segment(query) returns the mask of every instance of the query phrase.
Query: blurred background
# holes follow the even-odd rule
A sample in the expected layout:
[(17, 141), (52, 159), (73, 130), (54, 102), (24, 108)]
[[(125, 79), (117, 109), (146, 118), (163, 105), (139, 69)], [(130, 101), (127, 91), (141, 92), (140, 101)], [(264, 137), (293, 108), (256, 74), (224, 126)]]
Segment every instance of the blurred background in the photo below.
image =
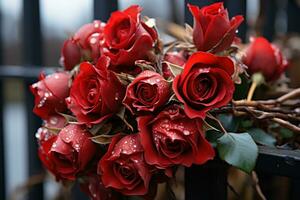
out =
[[(57, 66), (60, 55), (60, 49), (64, 40), (84, 24), (92, 21), (95, 16), (102, 16), (96, 14), (94, 5), (99, 4), (97, 8), (101, 7), (102, 0), (4, 0), (0, 0), (0, 47), (1, 107), (1, 134), (0, 153), (1, 181), (0, 199), (30, 199), (28, 196), (18, 193), (28, 186), (32, 183), (39, 182), (40, 177), (36, 176), (28, 183), (29, 177), (41, 171), (36, 157), (34, 131), (39, 122), (28, 110), (33, 106), (28, 104), (34, 101), (28, 91), (28, 85), (33, 80), (19, 78), (16, 66), (29, 66), (33, 65), (39, 67)], [(291, 66), (288, 71), (292, 87), (300, 87), (300, 39), (299, 35), (300, 29), (300, 0), (224, 0), (231, 15), (244, 14), (246, 20), (239, 30), (239, 35), (245, 43), (250, 36), (262, 35), (281, 46), (291, 62)], [(118, 0), (118, 9), (126, 8), (129, 4), (140, 4), (144, 9), (143, 14), (148, 16), (157, 18), (163, 21), (168, 21), (180, 24), (185, 24), (185, 0)], [(43, 187), (45, 199), (53, 199), (60, 188), (52, 179), (47, 179)], [(217, 1), (201, 0), (194, 0), (189, 2), (200, 5), (208, 4)], [(275, 196), (271, 199), (283, 199), (287, 196)], [(191, 23), (191, 18), (188, 14), (186, 19)], [(36, 33), (30, 31), (36, 29), (37, 35), (31, 35)], [(36, 74), (27, 74), (29, 78)], [(33, 49), (32, 53), (27, 50)], [(5, 76), (10, 73), (9, 77)], [(30, 73), (35, 71), (27, 71)]]

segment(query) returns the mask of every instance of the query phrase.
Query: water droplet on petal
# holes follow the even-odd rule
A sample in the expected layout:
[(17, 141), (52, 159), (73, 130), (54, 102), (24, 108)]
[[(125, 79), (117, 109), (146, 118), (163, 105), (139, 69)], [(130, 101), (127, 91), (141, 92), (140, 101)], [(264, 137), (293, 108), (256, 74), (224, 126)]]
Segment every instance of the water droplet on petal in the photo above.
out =
[(58, 118), (56, 117), (51, 117), (49, 121), (51, 125), (56, 125), (58, 122)]
[(183, 133), (185, 135), (190, 135), (190, 131), (186, 130), (184, 130)]
[(79, 152), (80, 148), (79, 144), (75, 144), (74, 147), (77, 152)]
[(39, 128), (36, 133), (35, 136), (37, 139), (41, 139), (41, 134), (43, 130), (42, 128)]

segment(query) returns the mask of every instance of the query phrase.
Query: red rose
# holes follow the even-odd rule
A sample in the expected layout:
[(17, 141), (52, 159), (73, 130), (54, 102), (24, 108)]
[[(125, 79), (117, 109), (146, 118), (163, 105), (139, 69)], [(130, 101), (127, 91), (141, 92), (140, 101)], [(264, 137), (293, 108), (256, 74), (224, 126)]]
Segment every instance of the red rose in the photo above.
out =
[(60, 131), (58, 135), (53, 135), (49, 140), (42, 142), (39, 148), (39, 155), (41, 160), (45, 167), (55, 175), (57, 179), (70, 180), (75, 180), (77, 175), (85, 171), (88, 164), (94, 156), (96, 152), (97, 146), (89, 139), (92, 135), (79, 125), (68, 125)]
[(204, 119), (207, 111), (213, 108), (217, 108), (226, 105), (232, 98), (233, 93), (235, 88), (231, 76), (234, 72), (234, 65), (230, 58), (224, 57), (216, 56), (212, 54), (203, 52), (198, 52), (191, 55), (191, 56), (186, 63), (182, 73), (175, 78), (173, 84), (173, 89), (177, 97), (180, 102), (184, 103), (184, 108), (186, 113), (188, 117), (192, 118), (199, 117)]
[(98, 20), (96, 20), (92, 23), (86, 24), (77, 31), (74, 36), (65, 41), (61, 53), (61, 59), (62, 63), (66, 70), (71, 70), (74, 66), (78, 64), (82, 61), (93, 61), (95, 64), (100, 56), (100, 47), (102, 44), (103, 35), (103, 31), (105, 24)]
[(156, 116), (152, 115), (144, 116), (138, 118), (138, 125), (140, 133), (141, 143), (144, 149), (144, 154), (146, 162), (151, 165), (154, 165), (158, 168), (166, 169), (175, 165), (183, 165), (188, 167), (194, 164), (202, 164), (209, 160), (214, 158), (214, 150), (208, 141), (204, 137), (204, 133), (202, 129), (202, 120), (198, 118), (196, 119), (189, 119), (179, 105), (171, 105), (162, 111)]
[(64, 112), (66, 109), (65, 98), (68, 97), (70, 88), (69, 88), (68, 84), (70, 77), (69, 73), (63, 72), (58, 72), (53, 74), (52, 74), (45, 77), (42, 73), (39, 80), (40, 81), (30, 86), (31, 91), (35, 97), (35, 105), (33, 111), (34, 113), (43, 119), (48, 119), (52, 115), (57, 114), (57, 112)]
[(164, 55), (164, 60), (168, 62), (172, 63), (176, 65), (182, 66), (184, 65), (186, 61), (188, 56), (187, 53), (188, 52), (182, 51), (178, 52), (169, 52)]
[(120, 82), (113, 72), (106, 69), (109, 65), (109, 58), (105, 57), (101, 57), (95, 66), (87, 62), (81, 63), (79, 74), (75, 78), (70, 91), (70, 97), (66, 99), (67, 104), (69, 109), (73, 112), (79, 122), (84, 123), (88, 125), (95, 124), (99, 123), (108, 118), (118, 111), (122, 103), (122, 100), (124, 96), (125, 90), (124, 86)]
[(115, 190), (120, 192), (125, 195), (143, 195), (147, 194), (150, 181), (152, 177), (153, 173), (152, 167), (145, 163), (143, 153), (143, 149), (140, 143), (138, 134), (133, 134), (123, 137), (119, 134), (113, 138), (111, 143), (106, 154), (102, 158), (99, 163), (98, 168), (98, 173), (102, 175), (102, 181), (104, 186), (113, 188)]
[(226, 9), (224, 9), (223, 3), (219, 3), (211, 4), (211, 5), (200, 8), (196, 6), (188, 4), (189, 9), (192, 14), (194, 18), (194, 22), (193, 39), (195, 45), (199, 51), (207, 51), (212, 50), (212, 52), (217, 52), (222, 51), (228, 48), (232, 43), (235, 37), (236, 33), (235, 33), (238, 27), (243, 21), (243, 17), (240, 15), (234, 17), (230, 20)]
[(84, 176), (83, 182), (80, 183), (80, 190), (84, 192), (85, 194), (89, 196), (91, 200), (118, 200), (121, 198), (119, 194), (111, 190), (112, 189), (105, 188), (99, 176), (95, 174), (90, 174), (89, 176), (85, 177)]
[(168, 100), (170, 96), (170, 85), (161, 75), (157, 73), (152, 71), (147, 70), (142, 72), (139, 76), (134, 79), (133, 82), (128, 85), (125, 97), (122, 103), (134, 114), (145, 112), (151, 112), (155, 111), (160, 107), (164, 105)]
[(245, 52), (245, 56), (243, 59), (244, 65), (245, 63), (248, 67), (247, 71), (251, 74), (253, 74), (257, 72), (261, 72), (264, 76), (267, 82), (268, 81), (273, 81), (279, 78), (282, 73), (284, 72), (288, 65), (288, 63), (278, 48), (270, 43), (264, 38), (263, 37), (260, 37), (253, 39), (251, 43), (247, 48)]
[(134, 67), (136, 60), (151, 60), (152, 53), (156, 41), (158, 36), (154, 28), (148, 27), (145, 23), (141, 21), (140, 15), (142, 8), (136, 5), (130, 7), (123, 11), (117, 11), (113, 12), (104, 30), (104, 34), (105, 42), (107, 47), (103, 49), (103, 53), (111, 58), (112, 65), (112, 69), (118, 71), (129, 71), (134, 69), (130, 69), (127, 67)]

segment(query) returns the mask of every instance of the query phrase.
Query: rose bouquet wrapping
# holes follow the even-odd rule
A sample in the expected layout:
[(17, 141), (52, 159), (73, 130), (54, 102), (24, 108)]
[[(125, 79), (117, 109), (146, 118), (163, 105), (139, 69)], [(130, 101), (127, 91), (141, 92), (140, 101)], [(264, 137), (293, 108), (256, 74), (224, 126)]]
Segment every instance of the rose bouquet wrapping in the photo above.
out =
[[(106, 23), (98, 20), (83, 26), (71, 37), (64, 42), (61, 54), (61, 69), (50, 75), (41, 74), (39, 81), (31, 86), (31, 90), (35, 97), (34, 113), (44, 120), (43, 124), (36, 134), (39, 145), (38, 155), (43, 164), (59, 181), (66, 183), (78, 181), (83, 191), (92, 199), (120, 199), (124, 196), (138, 196), (148, 199), (153, 199), (156, 193), (157, 185), (173, 178), (178, 166), (190, 167), (192, 164), (201, 165), (217, 156), (228, 163), (247, 172), (253, 171), (258, 153), (256, 143), (274, 145), (274, 138), (264, 132), (274, 123), (286, 129), (297, 131), (295, 121), (299, 122), (299, 116), (294, 115), (284, 119), (289, 125), (283, 124), (283, 119), (274, 112), (286, 99), (288, 94), (278, 99), (256, 101), (252, 100), (254, 90), (264, 82), (272, 84), (277, 80), (287, 67), (287, 62), (279, 49), (263, 38), (253, 38), (249, 45), (238, 44), (236, 34), (238, 27), (243, 21), (243, 16), (236, 16), (230, 19), (222, 3), (217, 3), (202, 8), (192, 5), (187, 5), (194, 18), (194, 28), (187, 25), (183, 41), (177, 40), (168, 44), (163, 44), (153, 19), (141, 17), (142, 8), (135, 5), (121, 11), (114, 11)], [(248, 94), (248, 100), (243, 100), (240, 90), (241, 85), (250, 81), (252, 76), (252, 85)], [(257, 132), (246, 131), (254, 128), (256, 120), (266, 120), (266, 123), (257, 127), (261, 132), (262, 137), (257, 137)], [(270, 141), (261, 138), (272, 137)], [(292, 116), (294, 121), (289, 121)]]

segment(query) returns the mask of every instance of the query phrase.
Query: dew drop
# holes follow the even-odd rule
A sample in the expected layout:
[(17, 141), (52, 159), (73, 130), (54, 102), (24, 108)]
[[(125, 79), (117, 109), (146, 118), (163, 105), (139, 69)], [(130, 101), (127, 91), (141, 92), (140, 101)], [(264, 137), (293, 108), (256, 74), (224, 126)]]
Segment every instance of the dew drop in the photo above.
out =
[(190, 131), (186, 130), (184, 130), (183, 133), (185, 135), (190, 135)]
[(42, 128), (39, 128), (36, 133), (35, 136), (37, 139), (41, 139), (41, 134), (43, 130)]
[(74, 147), (77, 152), (81, 149), (80, 148), (79, 144), (75, 144)]
[(95, 44), (97, 41), (97, 39), (93, 37), (93, 38), (90, 39), (90, 43), (93, 44)]
[(58, 118), (56, 117), (51, 117), (49, 121), (51, 123), (49, 124), (56, 125), (58, 122)]

